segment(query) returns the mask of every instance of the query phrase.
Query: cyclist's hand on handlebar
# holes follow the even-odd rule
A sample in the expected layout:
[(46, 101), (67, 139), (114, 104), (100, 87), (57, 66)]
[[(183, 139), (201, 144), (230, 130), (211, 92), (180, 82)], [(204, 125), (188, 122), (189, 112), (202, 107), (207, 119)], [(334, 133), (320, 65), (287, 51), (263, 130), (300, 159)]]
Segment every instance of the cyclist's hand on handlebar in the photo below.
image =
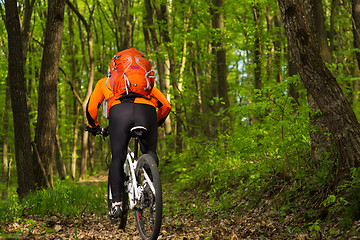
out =
[(104, 138), (108, 136), (109, 135), (108, 126), (106, 127), (101, 129), (101, 134)]
[(102, 131), (102, 130), (99, 125), (94, 128), (90, 128), (89, 126), (86, 126), (85, 130), (89, 132), (94, 136), (95, 136), (101, 133)]

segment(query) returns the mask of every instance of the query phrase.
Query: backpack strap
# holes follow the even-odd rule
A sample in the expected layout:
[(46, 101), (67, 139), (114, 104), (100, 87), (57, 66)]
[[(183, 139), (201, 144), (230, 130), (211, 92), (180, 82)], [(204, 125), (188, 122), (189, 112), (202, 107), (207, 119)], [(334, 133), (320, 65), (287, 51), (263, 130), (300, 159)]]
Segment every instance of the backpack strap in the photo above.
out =
[(127, 99), (134, 98), (138, 97), (143, 98), (147, 100), (149, 100), (151, 99), (141, 94), (132, 92), (127, 93), (129, 94), (124, 94), (115, 100), (121, 100), (119, 101)]
[(128, 78), (127, 77), (126, 73), (125, 72), (123, 73), (124, 79), (124, 86), (125, 84), (124, 90), (126, 90), (126, 94), (129, 94), (128, 86), (130, 86), (130, 82)]
[[(145, 71), (146, 72), (145, 76), (146, 82), (147, 80), (147, 85), (144, 89), (145, 91), (147, 90), (151, 90), (151, 85), (148, 79), (151, 78), (155, 78), (155, 71), (151, 69), (151, 70), (147, 72)], [(153, 73), (153, 76), (149, 75), (152, 73)]]

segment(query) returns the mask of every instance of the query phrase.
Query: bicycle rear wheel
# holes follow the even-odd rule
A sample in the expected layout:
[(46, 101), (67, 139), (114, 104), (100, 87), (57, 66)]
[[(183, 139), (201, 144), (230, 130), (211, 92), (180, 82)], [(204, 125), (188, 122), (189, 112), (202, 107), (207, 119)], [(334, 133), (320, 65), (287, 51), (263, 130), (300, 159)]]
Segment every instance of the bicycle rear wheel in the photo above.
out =
[(140, 235), (143, 239), (157, 239), (160, 232), (161, 225), (162, 219), (162, 189), (161, 185), (159, 172), (156, 164), (153, 158), (147, 154), (143, 154), (139, 159), (137, 163), (136, 172), (136, 177), (138, 184), (142, 189), (141, 197), (136, 209), (135, 213), (135, 217), (137, 225)]

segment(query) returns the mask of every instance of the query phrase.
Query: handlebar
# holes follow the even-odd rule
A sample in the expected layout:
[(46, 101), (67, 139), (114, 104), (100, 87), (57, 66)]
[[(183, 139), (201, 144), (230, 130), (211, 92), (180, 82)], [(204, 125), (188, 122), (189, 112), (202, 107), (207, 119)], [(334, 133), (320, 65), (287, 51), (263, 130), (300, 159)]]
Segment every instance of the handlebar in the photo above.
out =
[[(109, 126), (108, 126), (104, 128), (100, 128), (100, 131), (96, 132), (96, 135), (100, 135), (103, 136), (104, 140), (109, 134), (109, 131), (108, 130)], [(85, 131), (89, 131), (90, 127), (89, 129), (88, 125), (84, 124), (85, 128)]]
[(101, 131), (96, 134), (98, 135), (102, 135), (100, 136), (107, 137), (109, 134), (108, 129), (108, 125), (106, 128), (101, 128)]

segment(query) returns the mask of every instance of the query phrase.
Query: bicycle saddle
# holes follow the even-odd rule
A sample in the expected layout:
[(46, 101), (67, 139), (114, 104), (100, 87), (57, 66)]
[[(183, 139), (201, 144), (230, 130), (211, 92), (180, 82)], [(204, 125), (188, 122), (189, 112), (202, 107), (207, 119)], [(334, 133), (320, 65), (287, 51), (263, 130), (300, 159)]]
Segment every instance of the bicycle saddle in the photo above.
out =
[(131, 129), (130, 131), (133, 137), (141, 137), (146, 131), (147, 133), (147, 128), (143, 126), (136, 126), (132, 128)]

